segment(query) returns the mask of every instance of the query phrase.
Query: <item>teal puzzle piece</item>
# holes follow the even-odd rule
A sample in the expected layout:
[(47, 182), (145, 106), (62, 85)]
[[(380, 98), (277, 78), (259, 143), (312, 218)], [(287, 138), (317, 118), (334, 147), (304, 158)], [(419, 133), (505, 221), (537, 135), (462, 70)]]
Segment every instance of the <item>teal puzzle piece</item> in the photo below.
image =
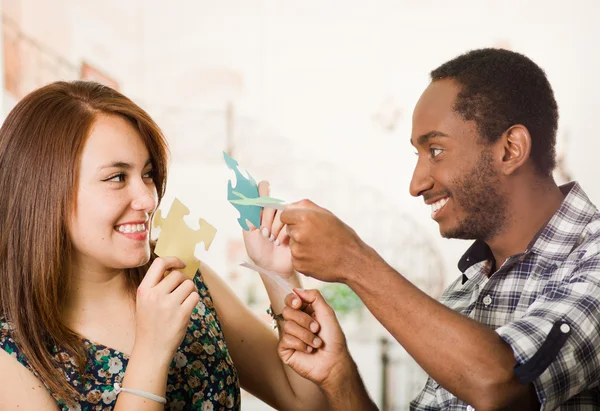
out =
[(239, 193), (241, 194), (246, 198), (255, 198), (259, 197), (258, 186), (253, 177), (248, 173), (248, 178), (243, 175), (239, 169), (238, 162), (228, 155), (227, 153), (223, 152), (224, 158), (228, 168), (234, 171), (236, 176), (236, 188), (233, 187), (230, 179), (228, 182), (228, 199), (233, 206), (240, 212), (240, 218), (238, 218), (238, 222), (243, 229), (247, 231), (249, 230), (246, 220), (250, 221), (255, 227), (260, 227), (260, 213), (262, 207), (258, 206), (238, 204), (230, 201), (240, 199)]

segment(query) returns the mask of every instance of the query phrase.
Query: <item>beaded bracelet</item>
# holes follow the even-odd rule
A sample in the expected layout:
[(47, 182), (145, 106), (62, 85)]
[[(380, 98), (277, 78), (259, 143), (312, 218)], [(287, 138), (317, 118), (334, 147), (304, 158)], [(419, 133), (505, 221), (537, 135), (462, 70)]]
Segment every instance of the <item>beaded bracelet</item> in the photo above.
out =
[(275, 314), (273, 310), (271, 304), (268, 309), (266, 311), (270, 316), (272, 319), (272, 326), (271, 324), (272, 329), (274, 329), (278, 328), (278, 325), (277, 320), (284, 321), (284, 318), (282, 314)]

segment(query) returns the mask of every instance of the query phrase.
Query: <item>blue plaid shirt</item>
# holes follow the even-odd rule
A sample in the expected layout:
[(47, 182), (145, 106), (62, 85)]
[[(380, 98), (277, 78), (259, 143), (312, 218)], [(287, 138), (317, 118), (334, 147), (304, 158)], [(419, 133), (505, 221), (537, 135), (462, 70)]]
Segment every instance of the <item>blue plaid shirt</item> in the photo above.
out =
[[(450, 308), (494, 329), (503, 340), (510, 345), (518, 362), (514, 373), (523, 384), (533, 383), (543, 411), (556, 410), (567, 411), (600, 410), (600, 213), (577, 183), (570, 183), (560, 188), (566, 197), (561, 206), (545, 227), (541, 229), (523, 253), (512, 256), (491, 276), (487, 276), (492, 266), (493, 257), (485, 242), (476, 241), (460, 260), (459, 267), (464, 274), (447, 288), (440, 301)], [(429, 378), (424, 389), (411, 404), (411, 410), (474, 410), (471, 406), (462, 401)]]

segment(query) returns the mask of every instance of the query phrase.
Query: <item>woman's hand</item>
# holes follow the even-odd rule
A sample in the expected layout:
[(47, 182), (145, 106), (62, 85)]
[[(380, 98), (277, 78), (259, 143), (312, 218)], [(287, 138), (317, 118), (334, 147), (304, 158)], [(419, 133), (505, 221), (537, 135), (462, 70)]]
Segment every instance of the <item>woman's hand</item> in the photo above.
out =
[[(243, 233), (247, 254), (253, 260), (255, 264), (263, 268), (280, 274), (285, 280), (294, 274), (291, 255), (289, 247), (289, 239), (285, 225), (282, 224), (280, 218), (281, 211), (270, 208), (264, 208), (261, 213), (261, 225), (258, 229), (248, 222), (250, 230)], [(261, 181), (258, 186), (259, 196), (268, 196), (270, 191), (268, 181)]]
[[(285, 300), (286, 306), (282, 313), (285, 321), (283, 327), (283, 334), (278, 347), (278, 353), (283, 362), (289, 366), (301, 376), (321, 386), (327, 384), (334, 386), (339, 383), (338, 379), (347, 374), (346, 369), (351, 367), (352, 361), (347, 348), (345, 337), (333, 310), (325, 301), (318, 290), (302, 290), (296, 289), (294, 294), (288, 295)], [(318, 339), (311, 342), (311, 336), (319, 330)], [(301, 309), (302, 303), (308, 304), (307, 308)], [(312, 316), (307, 314), (312, 311)]]
[[(149, 268), (137, 291), (135, 321), (136, 319), (136, 332), (134, 350), (141, 351), (146, 354), (157, 356), (168, 366), (173, 358), (184, 337), (192, 313), (200, 298), (193, 281), (176, 269), (185, 267), (184, 263), (176, 257), (156, 258)], [(168, 270), (173, 270), (167, 276), (163, 274)]]

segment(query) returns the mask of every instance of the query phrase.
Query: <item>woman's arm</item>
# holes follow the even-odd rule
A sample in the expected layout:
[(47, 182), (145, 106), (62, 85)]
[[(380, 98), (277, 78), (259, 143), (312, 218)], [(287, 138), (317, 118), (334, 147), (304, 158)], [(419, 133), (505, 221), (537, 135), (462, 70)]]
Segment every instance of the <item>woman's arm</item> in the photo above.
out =
[(60, 411), (55, 401), (38, 378), (30, 371), (22, 365), (12, 356), (0, 348), (0, 411), (12, 411), (16, 410), (27, 411), (37, 411), (41, 410), (56, 411)]
[[(325, 396), (315, 384), (301, 377), (288, 367), (283, 364), (277, 353), (278, 339), (275, 333), (261, 320), (250, 311), (216, 273), (205, 264), (201, 264), (200, 269), (206, 284), (209, 289), (222, 326), (228, 348), (239, 374), (242, 387), (272, 407), (291, 411), (300, 410), (329, 410)], [(272, 296), (279, 296), (279, 292), (273, 289)], [(284, 291), (280, 303), (283, 308)]]
[[(177, 269), (186, 266), (176, 257), (167, 257), (154, 260), (137, 290), (136, 303), (136, 320), (135, 341), (122, 384), (122, 388), (140, 391), (165, 398), (167, 377), (170, 364), (185, 335), (191, 314), (200, 299), (194, 283)], [(164, 411), (164, 405), (156, 401), (123, 390), (118, 395), (114, 411)], [(169, 270), (173, 270), (165, 277), (164, 273)]]
[[(35, 377), (33, 373), (21, 364), (4, 350), (0, 349), (0, 411), (37, 411), (41, 410), (50, 411), (60, 411), (56, 402), (39, 379)], [(164, 388), (166, 384), (166, 373), (157, 369), (151, 361), (147, 361), (148, 356), (140, 356), (133, 353), (127, 370), (125, 379), (132, 387), (164, 395)], [(148, 399), (125, 393), (121, 393), (118, 397), (114, 410), (141, 411), (161, 411), (165, 409), (163, 405)], [(164, 382), (162, 377), (164, 373)]]

